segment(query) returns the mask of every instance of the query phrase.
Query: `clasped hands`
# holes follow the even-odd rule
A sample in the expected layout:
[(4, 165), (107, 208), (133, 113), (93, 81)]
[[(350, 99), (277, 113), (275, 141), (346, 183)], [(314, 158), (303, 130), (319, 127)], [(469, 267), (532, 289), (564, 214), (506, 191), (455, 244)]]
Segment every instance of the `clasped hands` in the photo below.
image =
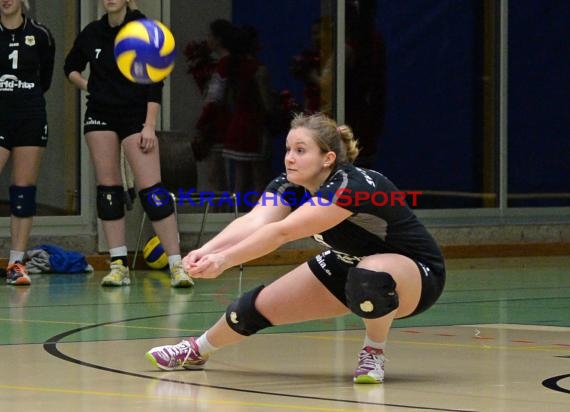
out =
[(191, 252), (182, 260), (184, 268), (189, 275), (194, 278), (210, 278), (210, 279), (218, 277), (227, 268), (226, 263), (226, 259), (224, 255), (217, 253), (203, 254), (198, 250), (196, 250)]

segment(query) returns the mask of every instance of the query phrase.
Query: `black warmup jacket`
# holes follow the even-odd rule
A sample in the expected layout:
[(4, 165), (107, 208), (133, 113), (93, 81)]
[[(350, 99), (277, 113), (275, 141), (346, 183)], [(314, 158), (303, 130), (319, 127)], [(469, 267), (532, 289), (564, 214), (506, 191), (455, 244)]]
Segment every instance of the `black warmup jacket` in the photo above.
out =
[(23, 14), (23, 22), (21, 26), (13, 30), (5, 28), (0, 23), (0, 74), (0, 119), (23, 119), (45, 117), (45, 103), (44, 94), (49, 88), (51, 84), (54, 64), (55, 46), (53, 36), (46, 27)]
[(78, 35), (72, 48), (66, 56), (64, 67), (64, 71), (67, 77), (74, 71), (83, 72), (88, 62), (90, 66), (90, 73), (88, 81), (87, 106), (93, 110), (114, 112), (118, 110), (122, 111), (139, 112), (146, 111), (147, 102), (161, 103), (161, 95), (163, 83), (147, 85), (133, 83), (121, 74), (117, 66), (114, 56), (114, 39), (121, 28), (130, 21), (146, 18), (139, 10), (128, 10), (124, 21), (119, 27), (110, 27), (107, 14), (99, 19), (88, 24)]

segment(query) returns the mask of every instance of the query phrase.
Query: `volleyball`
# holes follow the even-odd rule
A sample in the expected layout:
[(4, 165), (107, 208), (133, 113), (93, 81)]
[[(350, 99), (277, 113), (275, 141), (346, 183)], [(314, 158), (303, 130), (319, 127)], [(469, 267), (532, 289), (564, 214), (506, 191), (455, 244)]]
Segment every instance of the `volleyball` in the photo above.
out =
[(120, 71), (126, 78), (135, 83), (146, 84), (159, 82), (166, 78), (173, 70), (176, 53), (174, 36), (168, 27), (156, 20), (142, 19), (129, 22), (118, 32), (114, 44), (114, 54), (117, 65)]
[(158, 236), (154, 235), (148, 240), (143, 249), (143, 257), (145, 262), (150, 268), (159, 270), (165, 268), (168, 264), (168, 257), (161, 244)]

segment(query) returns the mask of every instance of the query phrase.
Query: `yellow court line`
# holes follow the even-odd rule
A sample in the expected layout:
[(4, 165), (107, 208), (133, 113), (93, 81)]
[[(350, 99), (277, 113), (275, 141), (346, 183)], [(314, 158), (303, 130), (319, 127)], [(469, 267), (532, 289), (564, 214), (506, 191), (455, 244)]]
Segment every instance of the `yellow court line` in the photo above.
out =
[[(59, 388), (7, 385), (0, 384), (0, 389), (26, 391), (45, 393), (70, 394), (73, 395), (87, 395), (103, 397), (111, 397), (137, 399), (164, 400), (174, 400), (197, 401), (201, 403), (208, 404), (243, 406), (295, 410), (333, 412), (347, 412), (354, 411), (354, 408), (347, 409), (343, 408), (312, 407), (304, 405), (297, 405), (277, 403), (257, 402), (235, 401), (216, 399), (201, 400), (194, 397), (174, 396), (175, 397), (141, 394), (134, 394), (115, 392), (106, 392)], [(340, 400), (330, 399), (329, 402), (343, 402)], [(207, 388), (214, 390), (216, 388)]]
[[(480, 344), (445, 343), (441, 342), (411, 341), (404, 340), (390, 340), (390, 342), (403, 344), (423, 346), (446, 347), (468, 348), (472, 349), (487, 350), (491, 349), (500, 350), (529, 351), (538, 351), (551, 352), (570, 351), (570, 348), (560, 347), (552, 345), (539, 345), (519, 347), (519, 346)], [(203, 330), (178, 328), (161, 328), (149, 326), (136, 326), (121, 324), (100, 325), (103, 327), (108, 327), (128, 329), (185, 332), (191, 333), (196, 332), (201, 333)], [(0, 321), (33, 323), (48, 324), (59, 324), (79, 326), (90, 326), (94, 323), (69, 322), (61, 321), (28, 320), (24, 319), (20, 320), (0, 318)], [(324, 335), (319, 336), (303, 334), (299, 334), (295, 332), (294, 334), (287, 334), (287, 335), (299, 338), (315, 340), (335, 340), (339, 338), (338, 334), (334, 335)], [(361, 338), (342, 337), (347, 341), (360, 341)], [(276, 335), (281, 333), (269, 333), (263, 335)], [(343, 330), (338, 333), (347, 332)]]
[(61, 324), (66, 325), (83, 326), (87, 326), (92, 325), (92, 323), (76, 322), (68, 321), (36, 320), (23, 319), (7, 318), (0, 318), (0, 321), (3, 321), (11, 323), (30, 323), (53, 324)]
[[(76, 322), (68, 321), (36, 320), (22, 319), (4, 318), (0, 318), (0, 322), (19, 323), (27, 323), (50, 324), (62, 325), (79, 326), (93, 326), (93, 323)], [(98, 327), (110, 327), (128, 329), (137, 329), (174, 331), (193, 332), (203, 332), (202, 328), (198, 330), (196, 329), (168, 328), (153, 327), (147, 326), (136, 326), (121, 324), (124, 321), (118, 320), (119, 324), (113, 324), (101, 325)]]

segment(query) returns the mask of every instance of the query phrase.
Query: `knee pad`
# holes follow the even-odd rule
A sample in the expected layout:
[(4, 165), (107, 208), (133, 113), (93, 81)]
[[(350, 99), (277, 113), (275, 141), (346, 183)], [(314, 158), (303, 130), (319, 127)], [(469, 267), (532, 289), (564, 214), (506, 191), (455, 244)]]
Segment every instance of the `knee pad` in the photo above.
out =
[(98, 216), (101, 220), (108, 221), (121, 219), (125, 214), (125, 207), (124, 188), (121, 186), (109, 186), (97, 185), (97, 208)]
[(19, 186), (11, 185), (9, 188), (9, 194), (11, 214), (17, 217), (25, 218), (34, 216), (36, 213), (36, 186)]
[(158, 183), (150, 187), (139, 191), (139, 197), (144, 210), (151, 221), (156, 221), (164, 219), (174, 213), (173, 199), (171, 197), (170, 192), (166, 189), (162, 183)]
[(231, 329), (244, 336), (249, 336), (258, 332), (260, 330), (272, 326), (271, 322), (255, 309), (255, 300), (264, 287), (264, 284), (254, 289), (245, 293), (239, 298), (229, 305), (226, 311), (226, 320)]
[(398, 296), (396, 292), (396, 282), (390, 274), (385, 272), (378, 272), (356, 267), (351, 267), (348, 272), (347, 281), (345, 291), (347, 301), (347, 305), (352, 312), (363, 318), (371, 319), (381, 317), (389, 313), (398, 308), (399, 304)]

